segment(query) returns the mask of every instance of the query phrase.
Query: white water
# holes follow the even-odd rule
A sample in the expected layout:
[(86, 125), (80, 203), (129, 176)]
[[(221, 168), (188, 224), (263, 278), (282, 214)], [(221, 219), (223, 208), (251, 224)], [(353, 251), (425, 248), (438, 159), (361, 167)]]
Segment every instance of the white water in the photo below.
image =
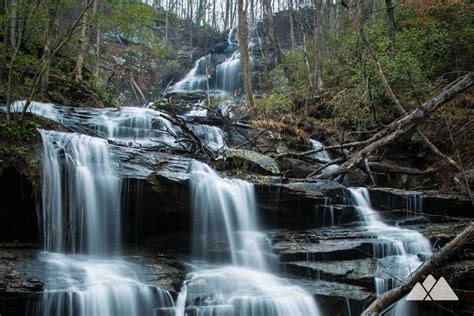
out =
[[(313, 154), (312, 157), (314, 159), (318, 162), (323, 164), (328, 162), (332, 160), (329, 154), (326, 150), (323, 150)], [(324, 146), (321, 142), (311, 139), (310, 138), (310, 142), (312, 149), (317, 150), (322, 149)], [(334, 164), (327, 167), (322, 171), (324, 172), (329, 172), (338, 169), (338, 165)]]
[(223, 179), (208, 166), (195, 161), (191, 167), (191, 182), (192, 204), (194, 215), (193, 249), (195, 259), (200, 260), (194, 267), (194, 271), (188, 275), (177, 303), (176, 316), (185, 315), (184, 310), (194, 315), (204, 316), (239, 315), (254, 316), (277, 315), (293, 315), (297, 316), (320, 315), (313, 298), (309, 293), (285, 280), (272, 275), (270, 268), (274, 259), (269, 241), (263, 233), (259, 231), (257, 222), (255, 196), (252, 185), (246, 181)]
[[(368, 191), (366, 188), (350, 188), (349, 191), (352, 199), (352, 203), (358, 212), (365, 229), (376, 237), (374, 244), (374, 256), (379, 259), (379, 263), (375, 279), (377, 296), (398, 285), (400, 280), (403, 280), (419, 267), (422, 263), (417, 256), (419, 254), (432, 254), (431, 245), (428, 239), (418, 232), (413, 230), (390, 226), (382, 222), (381, 218), (377, 211), (372, 208)], [(410, 309), (410, 305), (407, 301), (401, 300), (389, 313), (402, 316), (407, 315), (413, 315), (414, 311)]]
[(39, 258), (45, 262), (47, 277), (45, 291), (38, 302), (34, 303), (28, 310), (30, 315), (70, 315), (95, 316), (118, 315), (153, 315), (155, 309), (173, 306), (172, 298), (168, 292), (142, 282), (136, 271), (140, 268), (113, 254), (121, 251), (121, 211), (120, 206), (121, 182), (118, 177), (105, 140), (78, 134), (42, 130), (43, 150), (43, 199), (39, 215), (43, 233), (46, 252)]
[[(82, 127), (83, 123), (100, 136), (117, 144), (133, 147), (176, 147), (180, 145), (175, 140), (180, 138), (180, 128), (172, 124), (167, 113), (146, 108), (132, 107), (123, 107), (115, 109), (91, 109), (91, 115), (84, 117), (76, 117), (68, 119), (74, 124), (79, 123)], [(220, 128), (215, 126), (188, 124), (188, 127), (192, 129), (199, 138), (212, 149), (219, 150), (226, 147), (226, 133)], [(51, 119), (58, 122), (63, 122), (68, 114), (68, 108), (62, 109), (52, 104), (36, 102), (33, 102), (29, 108), (29, 112)], [(208, 111), (197, 106), (184, 116), (206, 116)], [(21, 112), (25, 101), (17, 101), (12, 104), (12, 111), (17, 112)], [(70, 108), (71, 113), (77, 110), (74, 108)]]
[[(53, 104), (33, 101), (29, 104), (28, 112), (35, 114), (39, 116), (45, 117), (55, 121), (60, 121), (60, 117), (58, 111)], [(24, 106), (26, 101), (22, 100), (20, 101), (16, 101), (11, 104), (11, 112), (15, 112), (18, 113), (22, 112)]]
[(175, 136), (179, 131), (170, 121), (166, 113), (145, 108), (131, 107), (121, 107), (120, 109), (103, 111), (103, 113), (92, 119), (92, 123), (97, 127), (99, 133), (108, 139), (112, 140), (117, 143), (124, 144), (133, 147), (149, 147), (164, 144), (168, 146), (175, 146)]
[[(206, 91), (208, 87), (208, 80), (210, 89), (217, 93), (223, 93), (232, 96), (237, 96), (239, 90), (243, 85), (243, 81), (241, 71), (241, 65), (238, 39), (236, 37), (236, 29), (231, 29), (228, 34), (226, 51), (227, 57), (224, 61), (217, 65), (212, 62), (212, 57), (210, 54), (202, 57), (196, 61), (193, 68), (183, 78), (169, 89), (174, 92), (193, 91)], [(261, 40), (254, 34), (256, 33), (253, 28), (250, 33), (249, 48), (257, 44), (255, 42)], [(211, 68), (215, 67), (215, 79), (211, 74)], [(250, 56), (250, 63), (253, 68), (254, 62), (252, 56)]]
[(170, 88), (171, 91), (188, 91), (207, 90), (207, 82), (209, 78), (209, 73), (211, 65), (211, 55), (207, 55), (200, 58), (195, 62), (194, 66), (185, 76), (185, 77)]
[(121, 182), (117, 176), (109, 155), (107, 141), (79, 134), (75, 134), (52, 131), (41, 131), (43, 146), (43, 177), (41, 218), (46, 251), (61, 252), (101, 254), (111, 253), (119, 249), (121, 234), (120, 198)]
[(193, 131), (206, 145), (215, 150), (219, 150), (226, 147), (225, 140), (225, 135), (224, 131), (220, 128), (215, 126), (203, 125), (192, 125), (190, 126)]

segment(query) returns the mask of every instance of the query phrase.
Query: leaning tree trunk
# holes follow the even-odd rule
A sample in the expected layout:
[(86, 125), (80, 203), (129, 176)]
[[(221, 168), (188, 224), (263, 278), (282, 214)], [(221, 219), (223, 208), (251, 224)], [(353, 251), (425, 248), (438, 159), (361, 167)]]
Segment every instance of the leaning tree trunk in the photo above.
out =
[(443, 89), (439, 94), (423, 104), (406, 116), (394, 121), (383, 130), (379, 132), (367, 140), (367, 146), (358, 151), (348, 160), (335, 171), (319, 176), (321, 178), (332, 178), (353, 168), (365, 160), (373, 151), (394, 141), (394, 140), (410, 131), (436, 111), (440, 107), (456, 95), (461, 92), (472, 86), (474, 82), (474, 71), (456, 81), (450, 84)]
[(267, 33), (269, 37), (274, 53), (276, 57), (276, 64), (278, 65), (282, 63), (283, 61), (283, 55), (281, 50), (278, 44), (275, 34), (274, 27), (273, 12), (270, 0), (262, 0), (263, 7), (265, 12), (265, 16), (267, 29)]
[(387, 16), (388, 32), (389, 48), (391, 53), (394, 54), (395, 52), (396, 29), (394, 14), (394, 7), (392, 1), (393, 0), (385, 0)]
[(252, 86), (251, 69), (248, 47), (248, 26), (246, 14), (246, 10), (244, 10), (244, 0), (238, 0), (238, 26), (239, 32), (241, 68), (243, 76), (244, 83), (244, 87), (247, 103), (249, 106), (254, 107), (254, 100), (252, 92)]
[(462, 247), (467, 243), (473, 241), (474, 237), (474, 222), (471, 222), (459, 235), (445, 246), (438, 252), (425, 262), (414, 272), (407, 277), (402, 285), (384, 293), (371, 303), (367, 309), (361, 315), (379, 315), (390, 306), (398, 301), (406, 295), (417, 283), (422, 281), (430, 274), (443, 264)]
[(322, 74), (323, 70), (323, 20), (322, 22), (323, 14), (323, 0), (313, 0), (315, 8), (314, 23), (314, 29), (315, 51), (315, 66), (314, 64), (315, 71), (314, 82), (316, 90), (319, 91), (323, 88), (323, 78)]
[[(83, 81), (83, 75), (82, 70), (84, 62), (84, 55), (86, 50), (87, 40), (87, 13), (82, 16), (81, 27), (79, 37), (79, 46), (78, 53), (76, 57), (76, 63), (74, 77), (75, 82), (79, 83)], [(83, 8), (88, 8), (88, 0), (83, 0)]]

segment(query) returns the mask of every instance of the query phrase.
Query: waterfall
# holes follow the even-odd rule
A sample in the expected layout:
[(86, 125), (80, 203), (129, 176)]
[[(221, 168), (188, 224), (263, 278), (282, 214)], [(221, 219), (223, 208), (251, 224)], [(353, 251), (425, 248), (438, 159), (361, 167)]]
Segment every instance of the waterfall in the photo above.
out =
[(134, 271), (141, 271), (139, 266), (126, 261), (121, 257), (115, 255), (121, 251), (121, 181), (117, 174), (106, 140), (79, 134), (40, 130), (43, 143), (43, 180), (42, 203), (39, 214), (46, 252), (40, 258), (45, 264), (47, 279), (44, 291), (38, 301), (32, 303), (28, 310), (29, 315), (81, 315), (85, 316), (124, 315), (152, 315), (157, 308), (170, 307), (174, 304), (170, 293), (155, 286), (151, 286), (141, 282), (139, 274)]
[[(420, 254), (432, 255), (431, 245), (428, 239), (418, 232), (413, 230), (390, 226), (382, 222), (381, 218), (377, 211), (372, 208), (369, 195), (367, 188), (348, 188), (352, 203), (363, 223), (363, 226), (368, 233), (373, 234), (376, 238), (373, 244), (374, 250), (374, 257), (377, 258), (379, 263), (375, 278), (376, 290), (377, 295), (380, 295), (399, 284), (399, 280), (403, 280), (419, 267), (422, 263), (417, 255)], [(412, 315), (416, 312), (410, 309), (411, 307), (408, 301), (401, 300), (390, 312), (390, 314), (399, 315)]]
[[(322, 150), (322, 151), (317, 152), (312, 155), (312, 158), (318, 162), (323, 164), (331, 161), (332, 160), (329, 154), (326, 150)], [(313, 150), (319, 150), (323, 148), (324, 146), (321, 142), (311, 139), (310, 140), (310, 144)], [(328, 172), (333, 171), (338, 168), (338, 164), (334, 164), (327, 167), (322, 171), (324, 172)]]
[(193, 68), (186, 74), (184, 78), (171, 87), (170, 91), (190, 91), (207, 90), (207, 82), (209, 75), (211, 64), (211, 55), (207, 55), (198, 59), (195, 63)]
[(133, 107), (123, 107), (118, 110), (106, 110), (91, 121), (99, 134), (115, 142), (133, 147), (134, 146), (140, 147), (142, 146), (147, 147), (156, 146), (160, 144), (165, 144), (169, 146), (175, 145), (175, 136), (178, 132), (168, 118), (166, 113), (145, 108)]
[(215, 150), (219, 150), (226, 147), (225, 140), (225, 132), (220, 128), (215, 126), (203, 125), (196, 125), (192, 124), (191, 127), (193, 131), (206, 145)]
[(293, 315), (297, 316), (320, 315), (313, 297), (302, 289), (272, 274), (271, 267), (274, 260), (269, 240), (259, 229), (257, 222), (257, 210), (254, 189), (250, 183), (240, 180), (223, 179), (207, 165), (195, 161), (191, 167), (191, 188), (192, 208), (194, 213), (193, 228), (194, 241), (193, 252), (196, 260), (193, 271), (188, 276), (178, 300), (176, 311), (177, 316), (188, 314), (207, 316), (234, 315), (261, 316), (269, 315)]
[[(241, 71), (239, 45), (238, 41), (235, 37), (236, 29), (231, 29), (228, 34), (227, 39), (227, 46), (225, 51), (226, 59), (218, 64), (212, 60), (212, 55), (209, 54), (198, 59), (191, 70), (183, 78), (170, 88), (172, 92), (195, 91), (207, 91), (207, 82), (209, 79), (209, 88), (218, 94), (224, 94), (232, 96), (236, 96), (243, 85), (243, 80)], [(253, 27), (249, 39), (249, 48), (254, 47), (259, 39)], [(254, 68), (254, 59), (250, 55), (250, 64)], [(215, 67), (215, 72), (210, 70)]]
[(119, 249), (121, 235), (120, 200), (121, 181), (116, 175), (108, 152), (107, 141), (79, 134), (72, 134), (53, 131), (41, 131), (44, 155), (43, 160), (42, 215), (42, 222), (45, 245), (45, 250), (53, 252), (63, 252), (101, 254), (113, 252)]

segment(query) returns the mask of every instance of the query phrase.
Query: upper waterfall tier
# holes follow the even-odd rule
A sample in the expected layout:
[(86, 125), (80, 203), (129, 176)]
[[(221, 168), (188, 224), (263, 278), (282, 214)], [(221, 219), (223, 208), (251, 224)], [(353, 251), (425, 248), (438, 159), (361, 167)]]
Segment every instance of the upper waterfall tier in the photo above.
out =
[[(170, 87), (170, 92), (195, 91), (208, 91), (218, 94), (223, 94), (238, 97), (243, 86), (243, 80), (241, 70), (241, 64), (239, 48), (239, 43), (236, 29), (231, 29), (228, 34), (224, 54), (210, 54), (200, 57), (195, 63), (192, 69), (177, 83)], [(250, 32), (249, 41), (249, 47), (250, 53), (254, 48), (259, 49), (261, 40), (257, 33), (257, 28), (252, 28)], [(254, 58), (251, 53), (250, 60), (251, 68), (255, 68)]]

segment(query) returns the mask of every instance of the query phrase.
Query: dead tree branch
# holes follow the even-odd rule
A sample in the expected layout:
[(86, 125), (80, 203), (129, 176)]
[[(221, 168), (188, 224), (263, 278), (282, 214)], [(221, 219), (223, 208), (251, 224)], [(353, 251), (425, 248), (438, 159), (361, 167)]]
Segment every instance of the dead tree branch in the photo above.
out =
[(414, 128), (444, 104), (451, 99), (457, 94), (472, 86), (474, 82), (474, 72), (467, 75), (448, 85), (436, 96), (431, 99), (420, 106), (408, 115), (392, 122), (388, 127), (382, 130), (366, 141), (368, 145), (363, 148), (354, 154), (342, 165), (338, 169), (326, 174), (320, 176), (320, 178), (333, 178), (338, 175), (346, 172), (359, 164), (375, 150), (392, 142), (399, 137), (405, 134)]
[(467, 243), (472, 242), (474, 235), (474, 222), (470, 222), (463, 231), (436, 253), (428, 260), (423, 263), (418, 269), (405, 278), (405, 280), (403, 284), (383, 294), (370, 304), (370, 306), (361, 315), (378, 315), (405, 296), (418, 282), (422, 281), (430, 274), (443, 264), (462, 247)]

